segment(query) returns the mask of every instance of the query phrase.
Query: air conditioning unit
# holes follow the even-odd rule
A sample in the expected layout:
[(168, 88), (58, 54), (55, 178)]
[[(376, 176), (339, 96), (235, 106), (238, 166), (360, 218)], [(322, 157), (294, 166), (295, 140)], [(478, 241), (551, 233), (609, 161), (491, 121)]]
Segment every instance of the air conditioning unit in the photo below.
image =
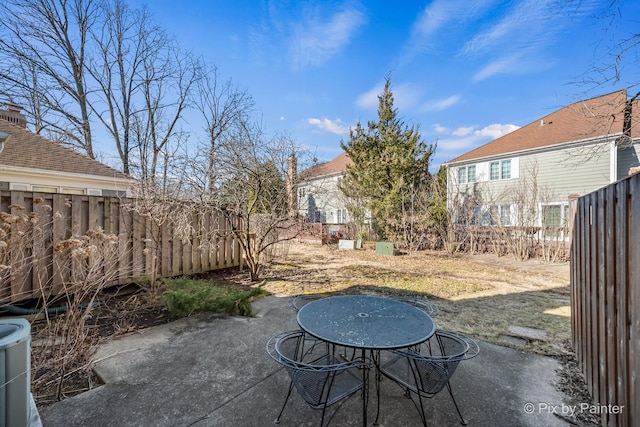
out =
[(30, 351), (31, 343), (30, 324), (26, 319), (9, 319), (0, 321), (0, 427), (26, 427), (30, 425), (31, 413), (30, 372)]

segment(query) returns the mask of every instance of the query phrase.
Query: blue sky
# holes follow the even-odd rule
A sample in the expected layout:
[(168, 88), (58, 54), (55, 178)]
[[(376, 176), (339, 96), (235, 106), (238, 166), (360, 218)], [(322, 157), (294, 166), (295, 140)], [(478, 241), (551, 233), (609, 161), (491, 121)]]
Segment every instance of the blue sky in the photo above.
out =
[(381, 93), (385, 76), (391, 74), (392, 89), (400, 117), (406, 124), (419, 126), (424, 142), (439, 144), (432, 162), (435, 166), (582, 98), (604, 94), (640, 82), (640, 71), (624, 68), (619, 82), (595, 87), (578, 83), (594, 64), (611, 64), (607, 51), (614, 43), (640, 30), (640, 1), (622, 2), (616, 18), (602, 17), (613, 1), (566, 0), (538, 0), (504, 1), (491, 0), (377, 1), (260, 1), (134, 0), (131, 5), (148, 4), (157, 22), (175, 36), (181, 45), (216, 65), (223, 80), (230, 78), (253, 96), (267, 133), (285, 132), (322, 161), (330, 160), (341, 153), (340, 140), (348, 141), (348, 129), (358, 123), (377, 119), (377, 95)]

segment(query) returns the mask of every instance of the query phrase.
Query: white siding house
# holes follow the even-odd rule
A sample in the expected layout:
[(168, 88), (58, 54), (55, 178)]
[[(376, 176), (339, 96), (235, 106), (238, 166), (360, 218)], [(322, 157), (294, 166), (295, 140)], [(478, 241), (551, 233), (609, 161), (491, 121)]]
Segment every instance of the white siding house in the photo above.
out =
[(347, 155), (343, 153), (331, 161), (317, 165), (305, 171), (300, 174), (300, 182), (297, 187), (298, 204), (298, 214), (309, 222), (317, 222), (337, 224), (347, 224), (350, 220), (346, 200), (339, 187), (342, 178), (350, 161)]

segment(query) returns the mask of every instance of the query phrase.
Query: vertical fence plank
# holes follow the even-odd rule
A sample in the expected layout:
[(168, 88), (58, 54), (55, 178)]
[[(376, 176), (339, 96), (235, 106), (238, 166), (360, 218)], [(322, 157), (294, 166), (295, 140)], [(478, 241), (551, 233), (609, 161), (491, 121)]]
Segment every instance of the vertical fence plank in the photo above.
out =
[(126, 284), (128, 280), (133, 274), (132, 267), (133, 260), (132, 255), (133, 223), (133, 219), (134, 211), (128, 210), (124, 204), (120, 204), (119, 217), (119, 225), (118, 242), (119, 248), (118, 255), (118, 262), (120, 271), (118, 283), (122, 284)]
[(202, 213), (201, 220), (201, 233), (202, 237), (201, 241), (202, 247), (200, 251), (201, 259), (201, 267), (203, 272), (209, 271), (211, 269), (210, 266), (211, 241), (212, 235), (210, 227), (211, 225), (211, 211), (212, 210), (208, 209)]
[[(606, 197), (605, 220), (602, 228), (606, 228), (605, 233), (605, 242), (604, 247), (607, 248), (604, 259), (604, 264), (606, 269), (604, 277), (604, 283), (606, 295), (606, 310), (604, 314), (606, 325), (606, 363), (604, 368), (606, 371), (604, 375), (606, 379), (607, 393), (606, 391), (607, 402), (617, 402), (617, 360), (618, 356), (617, 341), (618, 332), (616, 318), (616, 309), (617, 299), (615, 281), (616, 283), (616, 251), (611, 249), (616, 247), (616, 187), (608, 187), (606, 193)], [(614, 425), (619, 425), (619, 417), (615, 414), (608, 415)]]
[(593, 344), (595, 341), (594, 337), (597, 323), (597, 296), (595, 292), (594, 278), (597, 272), (596, 251), (597, 251), (594, 218), (595, 212), (595, 195), (589, 194), (589, 210), (587, 219), (589, 226), (587, 230), (589, 246), (587, 250), (587, 274), (585, 277), (585, 286), (587, 293), (587, 302), (586, 307), (588, 311), (585, 319), (587, 324), (586, 333), (587, 331), (586, 341), (587, 347), (586, 351), (587, 361), (587, 384), (592, 397), (597, 402), (599, 397), (598, 394), (598, 384), (594, 365), (596, 365), (594, 358), (596, 354)]
[(616, 335), (618, 354), (616, 361), (616, 369), (617, 373), (616, 382), (616, 391), (617, 399), (616, 404), (625, 405), (625, 409), (620, 416), (621, 420), (620, 426), (632, 426), (629, 422), (628, 399), (628, 366), (627, 362), (628, 350), (628, 289), (627, 258), (628, 220), (628, 180), (619, 181), (616, 187), (616, 234), (617, 238), (615, 247), (616, 259), (615, 269), (616, 307), (616, 319), (617, 335)]
[(32, 251), (33, 263), (33, 278), (32, 282), (33, 296), (37, 298), (44, 297), (48, 286), (49, 277), (51, 277), (52, 251), (51, 233), (52, 231), (51, 199), (47, 200), (44, 194), (33, 193), (33, 211), (34, 215), (32, 220), (33, 234), (33, 247)]
[(630, 316), (628, 341), (629, 345), (629, 379), (630, 383), (628, 387), (629, 392), (628, 396), (629, 410), (631, 419), (629, 425), (640, 425), (640, 308), (640, 250), (639, 246), (640, 238), (640, 175), (636, 174), (631, 177), (629, 181), (630, 204), (628, 225), (629, 229), (627, 246), (629, 273), (628, 277), (629, 291), (628, 299), (629, 303), (628, 311)]
[(182, 250), (183, 244), (181, 239), (176, 236), (176, 232), (174, 227), (171, 228), (173, 229), (172, 236), (172, 267), (171, 276), (175, 276), (179, 275), (183, 273), (182, 266)]
[(590, 368), (588, 364), (588, 338), (589, 310), (590, 296), (588, 290), (589, 263), (586, 262), (590, 246), (589, 231), (590, 227), (589, 222), (589, 214), (590, 204), (588, 198), (581, 199), (582, 205), (582, 214), (581, 223), (582, 227), (580, 231), (582, 243), (581, 253), (584, 261), (581, 265), (581, 281), (580, 285), (583, 289), (582, 296), (581, 323), (582, 338), (580, 347), (581, 349), (581, 356), (580, 361), (583, 373), (586, 378)]
[[(595, 374), (598, 380), (598, 398), (597, 402), (607, 402), (607, 384), (606, 379), (607, 353), (606, 306), (606, 268), (605, 261), (606, 245), (605, 234), (606, 228), (605, 224), (606, 220), (605, 212), (606, 208), (606, 187), (595, 193), (597, 202), (597, 209), (594, 213), (596, 219), (594, 224), (596, 229), (597, 249), (597, 271), (595, 288), (597, 296), (596, 318), (593, 320), (597, 325), (597, 340), (595, 344)], [(602, 422), (607, 424), (608, 414), (602, 414)]]
[(89, 197), (88, 202), (88, 224), (87, 229), (105, 228), (101, 226), (104, 222), (104, 213), (101, 214), (101, 208), (98, 197)]
[(138, 279), (143, 275), (145, 263), (144, 258), (144, 246), (145, 220), (146, 218), (134, 212), (132, 216), (132, 226), (133, 230), (132, 241), (132, 254), (133, 260), (132, 269), (134, 278)]
[(54, 194), (52, 203), (53, 209), (52, 232), (52, 240), (54, 245), (53, 262), (53, 272), (51, 294), (58, 295), (62, 293), (64, 284), (68, 279), (68, 270), (66, 266), (67, 255), (55, 250), (55, 243), (62, 241), (67, 237), (66, 220), (67, 201), (63, 195), (59, 194)]
[[(29, 257), (28, 248), (21, 235), (27, 230), (26, 225), (22, 219), (11, 222), (11, 237), (9, 245), (13, 248), (11, 256), (13, 269), (10, 273), (11, 302), (16, 302), (21, 300), (30, 298), (32, 289), (30, 281), (30, 271), (28, 263)], [(13, 216), (17, 218), (25, 214), (25, 194), (22, 192), (12, 192), (10, 211)]]
[(161, 226), (161, 275), (164, 277), (169, 277), (172, 270), (172, 229), (170, 224), (165, 222)]
[(201, 225), (201, 217), (199, 213), (195, 212), (192, 217), (192, 225), (193, 227), (191, 251), (192, 251), (191, 256), (192, 262), (191, 264), (193, 272), (202, 272), (201, 263), (201, 239), (200, 237), (202, 232)]

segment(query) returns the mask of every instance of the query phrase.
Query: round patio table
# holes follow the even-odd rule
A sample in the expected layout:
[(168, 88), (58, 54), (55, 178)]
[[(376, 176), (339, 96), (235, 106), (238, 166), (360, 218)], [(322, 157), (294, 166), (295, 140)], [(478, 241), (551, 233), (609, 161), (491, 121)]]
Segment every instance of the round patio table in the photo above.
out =
[(435, 324), (432, 318), (426, 313), (411, 305), (389, 298), (360, 295), (348, 295), (323, 298), (310, 302), (300, 309), (297, 316), (298, 325), (308, 333), (324, 341), (338, 345), (349, 347), (372, 350), (395, 349), (404, 348), (419, 344), (430, 338), (435, 333)]
[[(378, 364), (376, 354), (381, 350), (405, 348), (419, 344), (430, 338), (435, 333), (435, 323), (428, 314), (411, 305), (388, 298), (360, 295), (349, 295), (323, 298), (308, 303), (299, 310), (297, 317), (298, 324), (304, 331), (326, 342), (342, 346), (361, 349), (363, 358), (367, 350), (371, 351), (376, 367), (376, 390), (378, 397), (376, 424), (379, 412), (379, 385)], [(368, 374), (365, 368), (363, 374), (364, 387), (362, 396), (363, 408), (363, 426), (367, 425), (367, 394)]]

